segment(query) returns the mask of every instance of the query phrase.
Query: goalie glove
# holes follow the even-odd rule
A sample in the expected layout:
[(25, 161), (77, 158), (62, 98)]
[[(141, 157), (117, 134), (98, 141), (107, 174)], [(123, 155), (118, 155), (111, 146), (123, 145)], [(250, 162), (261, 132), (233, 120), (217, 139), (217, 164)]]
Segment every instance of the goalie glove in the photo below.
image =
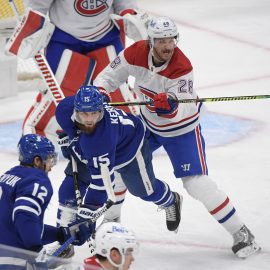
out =
[(126, 9), (121, 12), (120, 15), (112, 14), (110, 15), (115, 24), (118, 25), (117, 21), (119, 20), (123, 20), (124, 24), (124, 29), (125, 33), (128, 37), (136, 42), (137, 41), (142, 40), (146, 40), (148, 36), (147, 31), (147, 26), (150, 19), (151, 19), (147, 13), (142, 11), (130, 9)]
[(6, 52), (19, 56), (21, 58), (25, 59), (34, 57), (40, 50), (46, 47), (54, 31), (55, 27), (42, 13), (29, 9), (28, 9), (26, 13), (16, 27), (13, 34), (7, 43), (5, 48)]

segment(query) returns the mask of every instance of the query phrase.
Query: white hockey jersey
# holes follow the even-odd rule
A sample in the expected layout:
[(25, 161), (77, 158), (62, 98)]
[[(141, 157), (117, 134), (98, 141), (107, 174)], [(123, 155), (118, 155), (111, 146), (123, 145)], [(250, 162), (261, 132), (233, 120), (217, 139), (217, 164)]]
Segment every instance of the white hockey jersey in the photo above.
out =
[(95, 41), (99, 40), (107, 34), (114, 26), (113, 21), (109, 18), (111, 13), (119, 14), (123, 10), (128, 8), (137, 9), (137, 5), (136, 0), (42, 0), (29, 0), (28, 6), (44, 14), (49, 12), (49, 16), (52, 23), (62, 30), (81, 40), (90, 41)]
[[(135, 80), (134, 90), (139, 100), (146, 101), (153, 100), (154, 95), (164, 92), (172, 92), (176, 95), (178, 99), (196, 99), (197, 95), (193, 88), (193, 69), (191, 63), (179, 48), (176, 48), (170, 61), (162, 66), (157, 68), (153, 65), (151, 52), (147, 41), (140, 41), (135, 43), (120, 53), (116, 59), (100, 73), (94, 82), (95, 86), (103, 87), (106, 91), (110, 92), (114, 91), (117, 87), (126, 81), (129, 75), (134, 76)], [(147, 105), (140, 107), (141, 115), (147, 126), (151, 131), (162, 136), (167, 137), (177, 136), (191, 131), (199, 124), (204, 106), (202, 103), (180, 103), (177, 109), (170, 114), (163, 115), (162, 117), (157, 115), (154, 106)]]

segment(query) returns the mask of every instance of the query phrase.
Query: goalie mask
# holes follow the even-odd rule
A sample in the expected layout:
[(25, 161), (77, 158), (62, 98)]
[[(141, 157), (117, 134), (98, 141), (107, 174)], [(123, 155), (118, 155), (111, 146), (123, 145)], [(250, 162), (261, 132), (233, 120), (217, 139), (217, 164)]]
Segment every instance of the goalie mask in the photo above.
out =
[(23, 136), (22, 136), (18, 144), (19, 157), (19, 161), (22, 163), (32, 166), (34, 162), (34, 158), (38, 156), (39, 157), (40, 157), (43, 163), (45, 164), (50, 161), (52, 165), (56, 165), (58, 156), (56, 152), (55, 153), (55, 148), (53, 144), (50, 140), (45, 137), (35, 134), (28, 134)]
[[(122, 226), (118, 223), (114, 222), (109, 222), (101, 225), (101, 226), (97, 231), (95, 237), (95, 253), (107, 258), (110, 263), (116, 267), (122, 267), (125, 262), (125, 256), (138, 251), (138, 244), (134, 232)], [(117, 249), (122, 257), (119, 265), (113, 262), (110, 256), (110, 252), (113, 248)]]

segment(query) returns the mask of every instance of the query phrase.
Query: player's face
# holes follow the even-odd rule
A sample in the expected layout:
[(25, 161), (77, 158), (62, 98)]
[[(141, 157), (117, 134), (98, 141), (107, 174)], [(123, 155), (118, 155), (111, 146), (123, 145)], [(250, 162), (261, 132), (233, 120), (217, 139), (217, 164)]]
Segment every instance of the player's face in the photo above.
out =
[(123, 265), (122, 270), (127, 270), (129, 269), (131, 265), (134, 260), (134, 258), (132, 252), (130, 254), (126, 255), (125, 256), (125, 261)]
[(164, 62), (168, 61), (172, 57), (176, 43), (175, 38), (162, 38), (158, 39), (157, 37), (154, 42), (154, 46), (153, 51), (154, 55), (154, 59), (158, 61), (159, 62)]
[(46, 160), (45, 163), (45, 172), (48, 173), (57, 163), (58, 159), (58, 155), (56, 154), (52, 155), (49, 155)]
[[(120, 264), (122, 260), (123, 259), (124, 259), (124, 263), (122, 267), (121, 266), (121, 270), (127, 270), (129, 269), (131, 265), (134, 260), (133, 251), (134, 250), (130, 248), (126, 250), (126, 254), (125, 255), (121, 255), (118, 250), (114, 250), (113, 256), (112, 260), (113, 259), (115, 263)], [(121, 257), (124, 256), (123, 258)]]
[(82, 124), (85, 128), (87, 133), (90, 133), (95, 129), (96, 125), (100, 120), (102, 116), (102, 112), (100, 111), (97, 111), (93, 112), (76, 112), (77, 116), (75, 117), (79, 120), (77, 121)]
[(56, 164), (58, 159), (58, 155), (56, 153), (53, 155), (49, 155), (45, 161), (41, 161), (43, 160), (39, 157), (35, 157), (34, 162), (34, 167), (46, 171), (44, 172), (48, 174)]

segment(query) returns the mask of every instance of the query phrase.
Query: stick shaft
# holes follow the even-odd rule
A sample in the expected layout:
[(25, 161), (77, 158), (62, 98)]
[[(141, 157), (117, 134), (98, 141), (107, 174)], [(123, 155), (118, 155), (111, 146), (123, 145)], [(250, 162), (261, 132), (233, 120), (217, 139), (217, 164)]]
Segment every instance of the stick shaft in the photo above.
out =
[(82, 203), (81, 192), (80, 194), (79, 185), (78, 172), (77, 163), (73, 156), (71, 154), (71, 159), (72, 167), (74, 182), (75, 193), (77, 206), (78, 206), (79, 208)]
[[(251, 100), (262, 99), (266, 99), (270, 98), (270, 95), (253, 95), (249, 96), (238, 96), (218, 97), (209, 97), (205, 98), (189, 99), (183, 99), (177, 100), (174, 102), (181, 103), (189, 103), (208, 102), (212, 102), (231, 101), (236, 101)], [(139, 105), (153, 105), (153, 102), (151, 101), (137, 101), (133, 102), (113, 102), (109, 103), (109, 105), (114, 106), (120, 106)]]

